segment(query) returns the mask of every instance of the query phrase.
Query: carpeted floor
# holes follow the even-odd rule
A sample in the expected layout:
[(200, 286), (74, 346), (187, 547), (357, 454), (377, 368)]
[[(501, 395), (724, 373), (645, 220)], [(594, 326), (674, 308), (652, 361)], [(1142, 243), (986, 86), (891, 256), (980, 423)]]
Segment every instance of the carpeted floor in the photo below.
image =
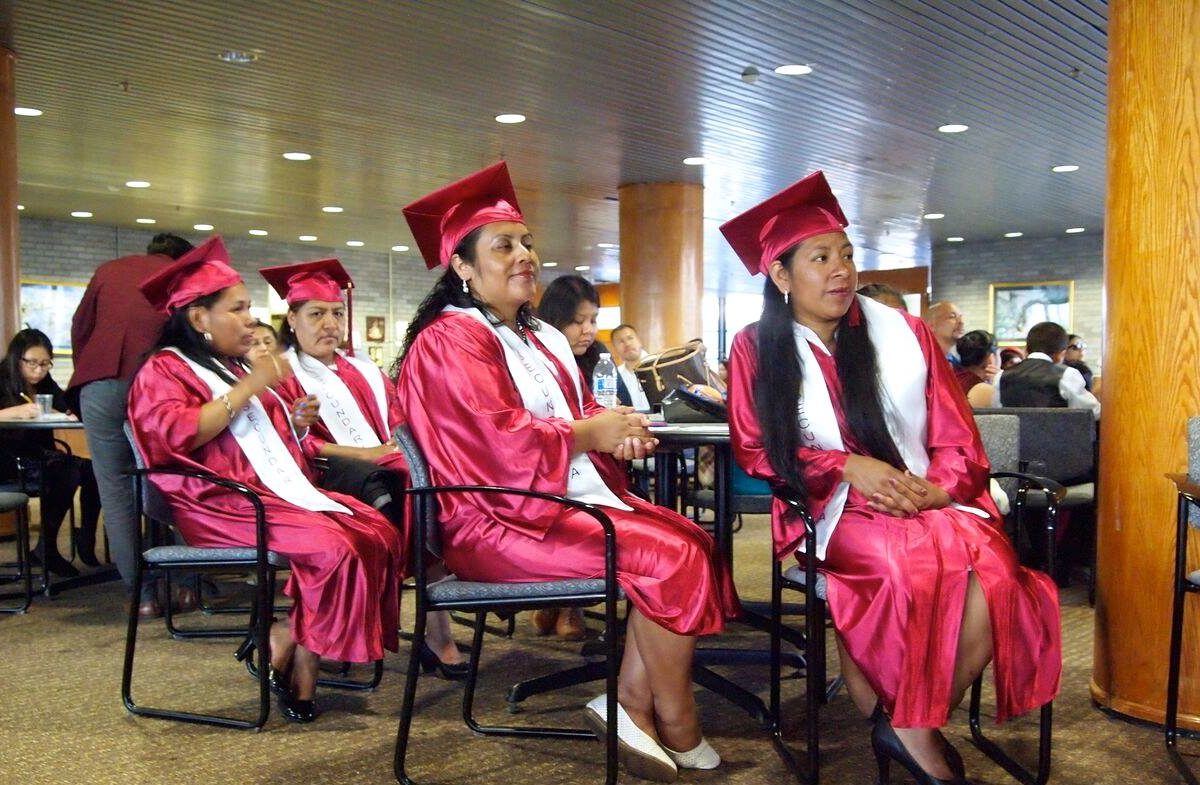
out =
[[(309, 727), (286, 724), (274, 711), (263, 732), (234, 731), (133, 717), (122, 708), (119, 693), (125, 614), (119, 583), (74, 590), (49, 601), (40, 597), (26, 615), (0, 617), (0, 655), (4, 659), (0, 708), (0, 783), (172, 783), (230, 785), (245, 783), (389, 783), (404, 664), (401, 656), (388, 657), (383, 684), (372, 694), (324, 691), (319, 694), (320, 719)], [(422, 783), (579, 783), (603, 781), (600, 744), (474, 737), (459, 721), (460, 685), (422, 676), (410, 756), (410, 774)], [(1089, 785), (1178, 782), (1156, 731), (1109, 719), (1091, 706), (1087, 691), (1092, 655), (1092, 613), (1079, 590), (1064, 595), (1065, 668), (1062, 694), (1055, 708), (1054, 783)], [(141, 704), (205, 710), (251, 711), (256, 698), (254, 684), (232, 657), (233, 641), (171, 641), (157, 622), (143, 627), (134, 691)], [(697, 691), (706, 733), (725, 761), (717, 772), (684, 772), (681, 782), (740, 784), (790, 782), (765, 733), (743, 712), (712, 693)], [(578, 646), (534, 637), (522, 618), (514, 641), (488, 636), (478, 712), (504, 721), (503, 689), (518, 678), (577, 663)], [(825, 784), (871, 783), (875, 777), (865, 726), (842, 692), (822, 714)], [(767, 519), (751, 518), (737, 538), (737, 574), (743, 598), (766, 597)], [(580, 725), (580, 706), (598, 691), (593, 685), (533, 699), (515, 720)], [(960, 711), (946, 734), (961, 750), (974, 783), (1013, 782), (966, 741), (965, 714)], [(996, 738), (1016, 741), (1031, 761), (1036, 739), (1036, 719), (1030, 716), (993, 731)], [(803, 683), (797, 679), (784, 685), (790, 737), (799, 742)], [(765, 696), (766, 666), (729, 669), (735, 680)], [(765, 646), (765, 636), (734, 625), (722, 642), (737, 646)], [(179, 621), (211, 624), (215, 620), (194, 614)], [(0, 545), (0, 559), (7, 557), (12, 545)], [(622, 782), (640, 782), (622, 774)], [(905, 780), (894, 770), (893, 782)]]

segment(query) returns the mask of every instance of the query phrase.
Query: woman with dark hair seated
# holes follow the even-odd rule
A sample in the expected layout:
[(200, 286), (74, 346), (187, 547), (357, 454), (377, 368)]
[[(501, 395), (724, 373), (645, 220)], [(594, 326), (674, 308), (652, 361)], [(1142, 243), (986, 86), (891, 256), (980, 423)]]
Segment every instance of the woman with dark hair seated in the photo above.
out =
[(956, 343), (956, 349), (960, 359), (961, 366), (955, 370), (955, 377), (972, 408), (988, 408), (1000, 406), (997, 379), (1000, 373), (998, 350), (992, 333), (982, 330), (974, 330), (963, 335)]
[[(292, 722), (311, 722), (315, 717), (313, 700), (320, 656), (347, 662), (371, 662), (398, 648), (398, 588), (403, 565), (401, 540), (396, 528), (378, 511), (348, 496), (320, 491), (312, 483), (300, 443), (318, 411), (304, 398), (290, 405), (270, 388), (290, 375), (288, 361), (270, 353), (245, 361), (254, 336), (247, 286), (229, 264), (229, 257), (219, 237), (213, 237), (140, 285), (148, 301), (169, 315), (157, 349), (137, 374), (129, 393), (129, 419), (139, 448), (152, 468), (182, 468), (207, 472), (245, 484), (262, 496), (268, 523), (268, 548), (289, 558), (291, 575), (283, 590), (294, 602), (288, 621), (272, 625), (270, 659), (282, 714)], [(188, 544), (201, 547), (254, 546), (254, 510), (239, 494), (197, 479), (160, 474), (151, 480), (166, 495), (179, 528)]]
[[(575, 363), (571, 347), (561, 332), (533, 317), (531, 304), (536, 288), (539, 261), (503, 162), (444, 188), (406, 207), (404, 212), (428, 267), (446, 269), (411, 321), (402, 353), (393, 367), (404, 417), (425, 453), (434, 485), (502, 485), (560, 495), (603, 506), (616, 528), (618, 580), (631, 603), (619, 689), (621, 757), (629, 773), (664, 781), (674, 780), (679, 768), (716, 768), (720, 757), (702, 737), (691, 682), (692, 657), (697, 636), (717, 633), (739, 608), (729, 575), (715, 563), (713, 538), (682, 516), (639, 499), (629, 492), (618, 460), (644, 456), (657, 444), (646, 428), (648, 420), (625, 406), (611, 411), (596, 405)], [(516, 582), (594, 577), (604, 573), (604, 532), (589, 515), (542, 500), (453, 493), (440, 499), (446, 565), (462, 579)], [(585, 714), (592, 726), (603, 730), (607, 701), (603, 695), (588, 703)]]
[[(275, 387), (288, 400), (303, 400), (303, 405), (316, 407), (318, 414), (303, 445), (309, 457), (323, 457), (330, 462), (321, 479), (321, 487), (353, 496), (377, 508), (398, 526), (404, 543), (408, 542), (406, 506), (402, 498), (393, 498), (394, 484), (377, 477), (379, 467), (397, 475), (395, 485), (407, 485), (407, 465), (392, 436), (402, 419), (393, 382), (375, 364), (353, 356), (349, 316), (353, 280), (337, 258), (260, 269), (260, 273), (289, 306), (280, 340), (293, 375)], [(420, 655), (423, 667), (451, 680), (465, 678), (469, 669), (451, 635), (449, 613), (432, 613), (426, 644)], [(350, 352), (340, 350), (344, 341)]]
[[(0, 481), (23, 482), (25, 487), (46, 492), (41, 498), (41, 521), (38, 542), (31, 553), (33, 564), (40, 564), (40, 554), (45, 554), (47, 568), (57, 576), (76, 577), (79, 571), (59, 553), (57, 542), (62, 522), (73, 504), (76, 491), (82, 488), (81, 499), (82, 520), (77, 544), (80, 561), (89, 566), (99, 566), (94, 552), (100, 507), (98, 492), (90, 461), (72, 457), (55, 449), (53, 434), (50, 430), (16, 431), (0, 429)], [(0, 419), (36, 419), (40, 412), (35, 395), (53, 396), (52, 409), (61, 412), (68, 410), (62, 390), (49, 374), (53, 364), (53, 348), (49, 339), (41, 330), (25, 329), (14, 334), (0, 367)]]
[(994, 664), (999, 722), (1043, 705), (1057, 694), (1062, 663), (1057, 591), (1049, 576), (1019, 567), (988, 492), (988, 463), (970, 412), (933, 334), (918, 318), (854, 294), (857, 275), (843, 212), (819, 171), (720, 227), (750, 272), (766, 274), (762, 319), (737, 334), (731, 351), (730, 422), (735, 457), (746, 471), (805, 501), (816, 522), (816, 542), (804, 542), (804, 524), (779, 501), (772, 512), (775, 556), (783, 560), (801, 548), (814, 548), (828, 582), (827, 596), (847, 685), (858, 708), (873, 717), (872, 745), (882, 769), (889, 760), (900, 761), (920, 783), (965, 782), (960, 758), (938, 730), (989, 661)]

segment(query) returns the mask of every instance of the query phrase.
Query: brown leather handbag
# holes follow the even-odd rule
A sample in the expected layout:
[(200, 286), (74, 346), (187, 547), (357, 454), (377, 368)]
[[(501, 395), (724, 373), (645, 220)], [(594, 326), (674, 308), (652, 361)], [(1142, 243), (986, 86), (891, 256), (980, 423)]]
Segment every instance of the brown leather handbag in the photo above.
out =
[(702, 345), (690, 344), (664, 350), (641, 361), (634, 371), (651, 406), (660, 406), (666, 394), (682, 385), (689, 386), (696, 384), (710, 384), (718, 388), (722, 386), (718, 380), (715, 385), (705, 361), (705, 353)]

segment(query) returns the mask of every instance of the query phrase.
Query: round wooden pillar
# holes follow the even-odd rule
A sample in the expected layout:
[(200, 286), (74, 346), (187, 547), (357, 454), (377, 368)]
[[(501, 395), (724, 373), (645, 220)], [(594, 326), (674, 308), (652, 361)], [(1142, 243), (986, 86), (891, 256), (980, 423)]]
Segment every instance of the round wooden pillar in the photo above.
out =
[[(1200, 0), (1118, 0), (1109, 6), (1108, 184), (1105, 261), (1106, 324), (1098, 518), (1098, 571), (1092, 696), (1102, 707), (1158, 723), (1164, 718), (1170, 616), (1175, 508), (1173, 485), (1162, 475), (1186, 469), (1186, 418), (1200, 413), (1200, 304), (1200, 60)], [(1200, 729), (1200, 610), (1192, 599), (1186, 615), (1180, 709), (1181, 724)]]
[(703, 189), (699, 183), (639, 183), (619, 187), (620, 281), (620, 300), (622, 320), (635, 326), (646, 350), (654, 352), (701, 336), (701, 300), (703, 292)]
[(16, 141), (15, 94), (15, 54), (0, 45), (0, 337), (6, 344), (19, 327), (20, 317), (19, 299), (18, 226), (17, 198), (18, 178)]

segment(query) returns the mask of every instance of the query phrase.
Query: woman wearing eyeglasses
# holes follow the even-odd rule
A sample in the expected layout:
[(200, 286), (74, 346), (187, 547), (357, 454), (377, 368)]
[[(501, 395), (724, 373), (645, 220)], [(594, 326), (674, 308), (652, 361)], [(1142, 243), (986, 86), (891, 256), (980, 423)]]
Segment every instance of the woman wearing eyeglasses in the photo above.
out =
[[(83, 486), (81, 527), (78, 548), (81, 561), (90, 566), (99, 566), (94, 554), (95, 535), (99, 512), (98, 495), (89, 462), (74, 458), (55, 450), (53, 434), (51, 430), (15, 431), (0, 429), (0, 482), (24, 482), (26, 488), (41, 490), (41, 472), (45, 472), (45, 493), (41, 502), (42, 518), (38, 544), (32, 552), (36, 564), (44, 558), (49, 570), (59, 576), (71, 577), (79, 575), (78, 570), (58, 552), (57, 537), (63, 519), (73, 503), (76, 490)], [(0, 419), (36, 419), (40, 410), (35, 402), (37, 395), (53, 395), (53, 409), (66, 412), (62, 389), (48, 374), (53, 365), (51, 341), (42, 331), (26, 329), (17, 333), (11, 341), (0, 369)]]

